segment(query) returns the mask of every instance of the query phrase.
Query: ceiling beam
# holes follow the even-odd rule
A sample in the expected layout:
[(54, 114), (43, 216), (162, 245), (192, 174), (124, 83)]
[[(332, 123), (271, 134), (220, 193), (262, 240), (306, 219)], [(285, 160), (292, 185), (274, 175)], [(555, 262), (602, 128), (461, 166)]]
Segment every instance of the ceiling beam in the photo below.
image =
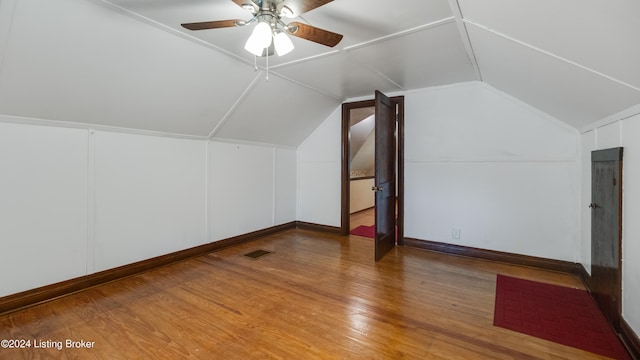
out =
[(458, 0), (448, 0), (460, 34), (463, 45), (467, 53), (468, 57), (470, 61), (473, 66), (476, 77), (476, 80), (483, 81), (482, 76), (470, 39)]

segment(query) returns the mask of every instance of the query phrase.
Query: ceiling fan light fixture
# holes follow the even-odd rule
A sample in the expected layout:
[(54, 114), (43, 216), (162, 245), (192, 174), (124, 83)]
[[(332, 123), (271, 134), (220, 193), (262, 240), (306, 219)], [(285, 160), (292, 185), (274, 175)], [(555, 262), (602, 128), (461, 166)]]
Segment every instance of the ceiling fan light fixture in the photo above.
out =
[(255, 24), (255, 27), (245, 44), (245, 49), (256, 56), (270, 56), (277, 52), (281, 56), (291, 52), (294, 47), (289, 35), (329, 47), (334, 47), (342, 40), (343, 35), (312, 26), (307, 24), (294, 21), (287, 24), (282, 21), (282, 17), (295, 18), (306, 12), (315, 9), (334, 0), (231, 0), (236, 4), (248, 11), (253, 15), (250, 20), (234, 19), (186, 23), (181, 24), (182, 27), (192, 31), (235, 27), (243, 27)]
[(272, 41), (272, 35), (271, 28), (269, 24), (265, 22), (259, 22), (255, 27), (251, 35), (248, 39), (245, 45), (245, 49), (253, 54), (257, 56), (261, 56), (263, 49), (269, 47)]
[(274, 39), (273, 39), (276, 52), (277, 52), (278, 56), (282, 56), (285, 55), (294, 49), (294, 46), (290, 38), (282, 31), (279, 31), (274, 35)]
[(262, 56), (263, 52), (265, 48), (261, 46), (258, 42), (256, 42), (254, 37), (250, 36), (245, 44), (244, 48), (249, 52), (255, 55), (256, 56)]

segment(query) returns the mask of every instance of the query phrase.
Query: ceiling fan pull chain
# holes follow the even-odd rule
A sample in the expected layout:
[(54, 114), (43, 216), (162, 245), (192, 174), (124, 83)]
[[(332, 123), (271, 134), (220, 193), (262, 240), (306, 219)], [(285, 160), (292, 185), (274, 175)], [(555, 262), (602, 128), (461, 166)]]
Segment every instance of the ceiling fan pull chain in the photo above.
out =
[(266, 52), (266, 80), (268, 83), (269, 77), (269, 52), (267, 47)]

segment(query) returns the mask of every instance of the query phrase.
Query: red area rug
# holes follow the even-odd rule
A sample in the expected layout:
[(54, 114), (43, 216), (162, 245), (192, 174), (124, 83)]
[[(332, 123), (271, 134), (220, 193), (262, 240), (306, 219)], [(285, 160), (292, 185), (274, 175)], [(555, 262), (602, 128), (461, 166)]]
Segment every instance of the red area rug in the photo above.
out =
[(630, 357), (591, 297), (586, 291), (498, 275), (497, 278), (494, 325), (558, 343), (592, 352), (601, 355), (621, 360), (630, 360)]
[(368, 226), (362, 225), (351, 230), (350, 233), (352, 235), (356, 235), (365, 237), (374, 238), (375, 236), (375, 225)]

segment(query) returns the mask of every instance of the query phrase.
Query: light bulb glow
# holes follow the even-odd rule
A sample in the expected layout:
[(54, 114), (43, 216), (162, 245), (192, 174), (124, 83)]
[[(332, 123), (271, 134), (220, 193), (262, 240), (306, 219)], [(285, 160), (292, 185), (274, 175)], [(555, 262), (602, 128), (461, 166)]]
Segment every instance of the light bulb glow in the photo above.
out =
[(251, 37), (255, 37), (256, 43), (265, 48), (271, 45), (272, 35), (271, 28), (269, 24), (265, 22), (259, 22), (254, 29), (252, 33)]
[(275, 35), (273, 40), (274, 42), (275, 49), (278, 55), (281, 56), (285, 55), (294, 49), (294, 46), (291, 40), (284, 32), (280, 31)]
[(264, 48), (259, 45), (256, 41), (251, 41), (254, 40), (253, 37), (249, 37), (249, 38), (246, 43), (244, 49), (257, 56), (261, 56), (263, 52)]
[(271, 45), (272, 39), (271, 28), (269, 24), (264, 22), (259, 22), (256, 26), (247, 41), (244, 48), (251, 53), (257, 56), (262, 56), (264, 49)]

